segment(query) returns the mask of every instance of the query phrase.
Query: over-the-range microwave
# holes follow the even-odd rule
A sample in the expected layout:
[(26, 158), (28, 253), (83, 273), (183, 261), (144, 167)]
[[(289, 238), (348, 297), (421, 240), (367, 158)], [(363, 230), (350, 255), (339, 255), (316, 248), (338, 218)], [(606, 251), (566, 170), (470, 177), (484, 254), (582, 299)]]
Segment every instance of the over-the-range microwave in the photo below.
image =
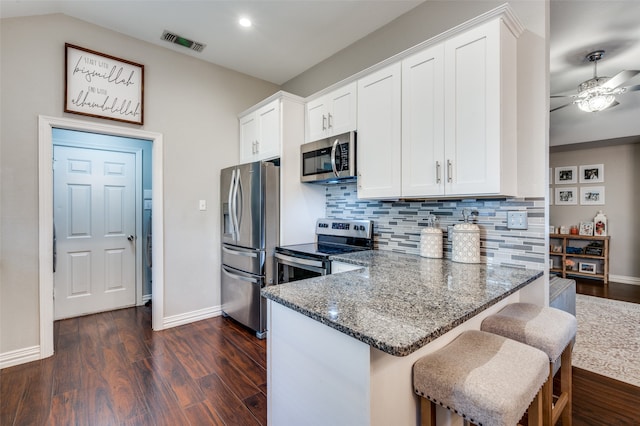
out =
[(327, 184), (352, 181), (356, 181), (356, 132), (352, 131), (332, 137), (301, 145), (301, 182)]

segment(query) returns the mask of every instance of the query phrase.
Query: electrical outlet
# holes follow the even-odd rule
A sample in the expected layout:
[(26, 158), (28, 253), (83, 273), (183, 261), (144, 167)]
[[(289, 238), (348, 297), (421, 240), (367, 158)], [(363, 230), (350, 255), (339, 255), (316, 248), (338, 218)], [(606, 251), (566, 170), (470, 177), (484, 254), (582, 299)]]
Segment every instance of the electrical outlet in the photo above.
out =
[(507, 229), (521, 229), (525, 230), (528, 229), (528, 224), (527, 215), (526, 211), (507, 211)]

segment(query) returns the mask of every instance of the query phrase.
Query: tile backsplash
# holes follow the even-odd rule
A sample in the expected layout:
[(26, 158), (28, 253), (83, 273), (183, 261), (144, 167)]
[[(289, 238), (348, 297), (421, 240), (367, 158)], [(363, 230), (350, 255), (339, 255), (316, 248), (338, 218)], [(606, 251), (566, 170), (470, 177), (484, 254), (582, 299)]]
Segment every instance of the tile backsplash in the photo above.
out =
[[(444, 235), (444, 257), (451, 260), (451, 245), (447, 237), (447, 226), (461, 223), (463, 208), (477, 211), (477, 219), (473, 222), (480, 226), (482, 262), (514, 267), (539, 269), (544, 267), (546, 248), (545, 237), (544, 198), (471, 199), (459, 200), (404, 200), (400, 201), (358, 200), (355, 183), (326, 186), (326, 218), (366, 219), (374, 221), (375, 247), (380, 250), (387, 250), (419, 255), (421, 229), (427, 225), (427, 215), (432, 214), (437, 216)], [(507, 211), (527, 211), (528, 230), (515, 230), (507, 229), (506, 222)]]

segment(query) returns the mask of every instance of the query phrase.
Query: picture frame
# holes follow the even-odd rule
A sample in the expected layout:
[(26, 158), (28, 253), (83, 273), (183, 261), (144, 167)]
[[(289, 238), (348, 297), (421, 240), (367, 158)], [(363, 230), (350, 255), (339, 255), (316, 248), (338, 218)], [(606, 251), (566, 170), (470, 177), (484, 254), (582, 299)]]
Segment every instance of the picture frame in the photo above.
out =
[(562, 166), (555, 168), (555, 184), (574, 184), (578, 182), (577, 175), (578, 170), (577, 166)]
[(581, 222), (579, 228), (579, 235), (588, 236), (593, 236), (594, 227), (594, 223), (592, 222)]
[(64, 112), (142, 125), (143, 123), (144, 65), (67, 43), (65, 43), (65, 77)]
[(605, 186), (586, 186), (580, 188), (580, 205), (605, 205)]
[(597, 265), (595, 263), (585, 262), (579, 262), (579, 266), (578, 271), (582, 273), (595, 274), (596, 274), (596, 269)]
[(561, 206), (562, 205), (576, 205), (577, 203), (578, 195), (577, 191), (577, 187), (563, 187), (559, 188), (555, 188), (555, 205)]
[(592, 165), (581, 165), (579, 168), (579, 183), (604, 183), (604, 164), (594, 164)]

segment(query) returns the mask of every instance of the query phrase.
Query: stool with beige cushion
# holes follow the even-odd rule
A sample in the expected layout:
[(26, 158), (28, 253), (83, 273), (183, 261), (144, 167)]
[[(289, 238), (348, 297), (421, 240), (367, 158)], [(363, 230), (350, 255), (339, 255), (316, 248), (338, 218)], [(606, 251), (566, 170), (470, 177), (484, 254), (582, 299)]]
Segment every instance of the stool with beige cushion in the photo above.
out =
[[(543, 421), (545, 426), (555, 425), (561, 416), (563, 426), (570, 426), (572, 422), (572, 404), (571, 351), (577, 328), (577, 322), (575, 316), (558, 309), (538, 306), (530, 303), (515, 303), (508, 305), (499, 312), (484, 319), (481, 326), (481, 330), (492, 333), (527, 344), (544, 352), (548, 357), (548, 378), (542, 393), (543, 413)], [(553, 378), (557, 369), (553, 367), (560, 358), (560, 374), (561, 386), (557, 401), (553, 403)]]
[(542, 351), (516, 341), (493, 334), (476, 330), (464, 331), (450, 343), (444, 347), (419, 359), (413, 366), (413, 384), (415, 393), (421, 397), (421, 422), (423, 426), (436, 424), (435, 411), (438, 404), (458, 414), (466, 421), (479, 425), (504, 426), (515, 426), (529, 407), (528, 425), (542, 425), (542, 404), (540, 392), (547, 378), (548, 358)]

